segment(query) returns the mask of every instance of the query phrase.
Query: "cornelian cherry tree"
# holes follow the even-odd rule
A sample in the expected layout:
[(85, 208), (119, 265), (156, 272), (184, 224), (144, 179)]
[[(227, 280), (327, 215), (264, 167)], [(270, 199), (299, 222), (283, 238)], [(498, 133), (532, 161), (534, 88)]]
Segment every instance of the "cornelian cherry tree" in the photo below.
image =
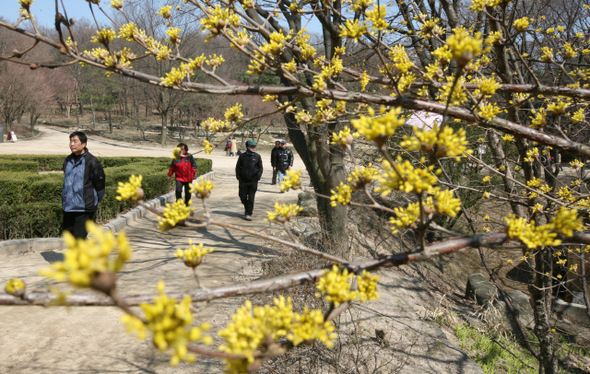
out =
[[(522, 246), (522, 260), (530, 269), (529, 290), (533, 301), (538, 348), (525, 343), (538, 360), (541, 373), (557, 373), (557, 358), (550, 324), (552, 288), (567, 286), (570, 281), (552, 271), (555, 263), (585, 278), (584, 255), (590, 236), (584, 232), (590, 200), (583, 176), (584, 160), (590, 156), (586, 116), (588, 100), (589, 6), (585, 1), (547, 1), (474, 0), (469, 4), (448, 0), (398, 0), (385, 4), (372, 0), (328, 1), (311, 0), (266, 2), (251, 0), (236, 1), (186, 0), (175, 8), (165, 4), (158, 13), (167, 28), (165, 39), (159, 39), (127, 19), (123, 0), (111, 0), (112, 24), (97, 29), (92, 51), (77, 48), (75, 27), (56, 0), (56, 39), (39, 33), (33, 21), (34, 7), (31, 0), (19, 0), (22, 15), (16, 23), (0, 22), (1, 27), (28, 37), (32, 43), (0, 58), (35, 69), (76, 63), (172, 90), (217, 95), (257, 95), (283, 113), (293, 145), (304, 162), (318, 200), (319, 213), (334, 253), (346, 247), (345, 223), (348, 205), (359, 205), (391, 213), (392, 231), (416, 230), (419, 251), (370, 259), (346, 259), (276, 238), (269, 238), (292, 248), (313, 253), (338, 264), (332, 272), (317, 271), (286, 276), (273, 283), (276, 289), (319, 279), (318, 288), (330, 296), (330, 290), (346, 290), (347, 297), (327, 296), (333, 307), (322, 316), (320, 325), (305, 324), (317, 315), (293, 315), (288, 302), (282, 299), (265, 311), (272, 322), (244, 352), (245, 338), (229, 327), (224, 333), (232, 343), (221, 347), (230, 371), (253, 370), (265, 359), (277, 355), (305, 340), (318, 339), (330, 345), (332, 316), (351, 300), (371, 298), (374, 279), (364, 270), (399, 265), (469, 248)], [(188, 14), (198, 18), (208, 41), (219, 37), (250, 60), (248, 74), (272, 74), (280, 78), (281, 86), (243, 86), (230, 84), (218, 71), (225, 59), (219, 54), (183, 55), (179, 47), (184, 41), (176, 16)], [(139, 300), (123, 300), (112, 293), (113, 278), (120, 265), (105, 266), (86, 275), (81, 285), (102, 291), (130, 314), (127, 323), (141, 334), (151, 329), (158, 348), (172, 347), (175, 362), (186, 357), (187, 341), (205, 341), (200, 330), (184, 330), (170, 342), (155, 328), (156, 308), (144, 306), (145, 318), (130, 313), (126, 305)], [(498, 200), (506, 205), (505, 221), (479, 227), (469, 207), (482, 198)], [(224, 120), (208, 120), (203, 124), (213, 131), (232, 132), (256, 118), (243, 116), (240, 103), (226, 110)], [(40, 43), (53, 47), (69, 61), (64, 63), (32, 61), (23, 57)], [(163, 229), (170, 229), (186, 219), (187, 209), (180, 204), (163, 213)], [(165, 62), (172, 67), (159, 77), (137, 69), (142, 58)], [(299, 212), (296, 206), (279, 206), (268, 218), (283, 225)], [(559, 178), (559, 159), (571, 161), (571, 169), (580, 172), (569, 185)], [(171, 318), (181, 326), (190, 325), (186, 299)], [(409, 205), (395, 207), (382, 198), (393, 193), (409, 195)], [(229, 290), (214, 290), (207, 294), (196, 292), (192, 299), (229, 296)], [(300, 174), (292, 172), (282, 188), (301, 188)], [(467, 232), (453, 232), (451, 223), (465, 218)], [(206, 214), (197, 225), (225, 225)], [(193, 255), (179, 254), (188, 264), (203, 255), (193, 247)], [(136, 200), (137, 179), (127, 185), (129, 199)], [(454, 239), (430, 243), (429, 231)], [(270, 288), (251, 284), (239, 292), (252, 293)], [(100, 0), (86, 0), (94, 11), (105, 11)], [(247, 304), (237, 313), (247, 321), (253, 309)], [(204, 202), (211, 186), (195, 186)], [(348, 288), (348, 271), (358, 274), (354, 288)], [(161, 288), (157, 305), (171, 303)], [(358, 190), (370, 203), (350, 200)], [(207, 84), (195, 80), (196, 71), (208, 78)], [(213, 354), (191, 344), (192, 353)], [(472, 171), (481, 174), (477, 181), (465, 177)], [(105, 285), (99, 282), (105, 273), (113, 275)], [(286, 330), (289, 343), (276, 342)], [(407, 124), (410, 117), (420, 125), (412, 128)], [(27, 31), (19, 26), (28, 21), (33, 26)], [(56, 279), (68, 278), (51, 272)]]

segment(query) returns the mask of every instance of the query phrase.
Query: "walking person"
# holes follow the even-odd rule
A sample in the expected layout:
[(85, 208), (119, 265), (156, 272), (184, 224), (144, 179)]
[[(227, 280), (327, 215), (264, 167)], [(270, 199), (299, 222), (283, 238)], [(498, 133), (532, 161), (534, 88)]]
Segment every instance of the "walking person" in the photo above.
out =
[(194, 157), (190, 154), (188, 154), (188, 146), (184, 143), (179, 143), (176, 147), (181, 149), (181, 157), (173, 160), (168, 173), (168, 181), (170, 181), (172, 174), (175, 174), (176, 184), (176, 199), (177, 201), (181, 199), (183, 188), (185, 196), (184, 199), (185, 205), (189, 206), (189, 201), (191, 200), (190, 185), (192, 182), (197, 171), (197, 166)]
[(230, 135), (226, 140), (225, 150), (226, 154), (226, 156), (230, 156), (231, 152), (231, 144), (232, 138)]
[[(286, 170), (290, 170), (292, 168), (294, 159), (293, 152), (287, 148), (287, 143), (284, 139), (280, 141), (280, 148), (276, 152), (274, 158), (274, 163), (273, 172), (276, 168), (278, 174), (279, 182), (283, 182), (286, 174)], [(281, 191), (282, 194), (286, 191)]]
[(236, 166), (236, 177), (239, 181), (239, 196), (243, 205), (245, 210), (244, 219), (250, 221), (252, 220), (253, 211), (255, 196), (258, 182), (261, 178), (263, 171), (263, 165), (261, 157), (259, 154), (255, 152), (256, 144), (253, 140), (248, 140), (246, 143), (247, 150), (239, 156)]
[(68, 231), (76, 238), (85, 239), (87, 235), (86, 224), (88, 220), (94, 221), (98, 205), (104, 196), (105, 192), (105, 176), (103, 168), (100, 162), (87, 150), (87, 136), (82, 132), (76, 131), (69, 135), (69, 146), (72, 153), (66, 157), (63, 164), (64, 178), (64, 183), (62, 191), (62, 205), (64, 214), (62, 227), (63, 231)]
[(238, 156), (237, 151), (238, 153), (237, 144), (237, 140), (234, 138), (232, 138), (231, 141), (231, 150), (230, 150), (232, 158), (233, 156)]
[(281, 144), (280, 140), (276, 140), (275, 143), (275, 147), (272, 149), (271, 154), (271, 165), (273, 169), (273, 173), (271, 186), (272, 185), (276, 185), (277, 175), (277, 171), (275, 163), (275, 153), (280, 149), (281, 145)]

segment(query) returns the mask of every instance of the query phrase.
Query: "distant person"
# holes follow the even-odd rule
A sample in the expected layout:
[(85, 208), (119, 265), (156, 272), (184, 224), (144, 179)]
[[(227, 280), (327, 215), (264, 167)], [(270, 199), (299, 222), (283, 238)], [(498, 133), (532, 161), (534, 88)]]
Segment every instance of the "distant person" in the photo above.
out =
[[(286, 170), (290, 170), (292, 167), (294, 159), (293, 152), (287, 148), (287, 144), (286, 140), (280, 140), (280, 148), (276, 152), (274, 156), (274, 164), (273, 171), (276, 169), (278, 173), (279, 182), (283, 182), (286, 174)], [(286, 191), (281, 191), (282, 194)]]
[(231, 152), (231, 144), (232, 138), (230, 135), (226, 140), (225, 150), (226, 152), (226, 156), (230, 156)]
[(93, 155), (89, 153), (86, 147), (87, 143), (87, 136), (82, 132), (76, 131), (69, 135), (69, 146), (72, 153), (66, 157), (63, 164), (64, 178), (64, 183), (62, 191), (62, 205), (64, 213), (62, 229), (71, 233), (74, 237), (83, 239), (87, 237), (86, 222), (90, 220), (94, 221), (98, 203), (103, 199), (105, 192), (105, 176), (103, 168), (101, 164)]
[(263, 165), (261, 157), (258, 153), (255, 152), (256, 144), (253, 140), (248, 140), (246, 143), (247, 150), (239, 156), (236, 166), (236, 177), (239, 181), (239, 196), (245, 209), (244, 219), (250, 221), (252, 220), (253, 210), (256, 191), (258, 182), (261, 178), (263, 171)]
[(181, 149), (181, 157), (173, 160), (168, 173), (168, 181), (170, 181), (172, 174), (175, 174), (176, 184), (176, 201), (180, 200), (182, 195), (182, 190), (184, 189), (185, 198), (184, 199), (185, 205), (188, 205), (191, 199), (190, 184), (192, 182), (197, 171), (197, 166), (194, 157), (188, 153), (188, 146), (184, 143), (179, 143), (176, 147)]
[(273, 173), (271, 186), (272, 185), (276, 185), (277, 175), (277, 171), (275, 161), (275, 156), (276, 152), (280, 149), (281, 145), (281, 144), (280, 140), (276, 140), (275, 143), (275, 147), (272, 149), (271, 154), (271, 165), (273, 169)]
[(237, 140), (234, 138), (232, 138), (231, 143), (231, 150), (230, 150), (232, 158), (233, 156), (237, 156), (238, 149), (237, 148)]

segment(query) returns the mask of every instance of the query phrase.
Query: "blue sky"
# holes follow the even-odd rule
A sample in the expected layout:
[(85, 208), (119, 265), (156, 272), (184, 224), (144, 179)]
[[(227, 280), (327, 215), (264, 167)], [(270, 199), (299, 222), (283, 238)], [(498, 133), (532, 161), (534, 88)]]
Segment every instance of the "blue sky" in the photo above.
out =
[[(35, 0), (32, 5), (31, 11), (40, 26), (53, 27), (55, 16), (55, 0)], [(63, 0), (69, 18), (80, 19), (84, 18), (91, 19), (91, 15), (87, 1), (82, 0)], [(3, 4), (2, 9), (2, 16), (10, 22), (14, 22), (19, 16), (18, 10), (20, 6), (16, 0), (0, 0)], [(107, 20), (100, 12), (97, 7), (93, 7), (98, 21), (103, 23)], [(101, 5), (107, 12), (111, 10), (108, 6), (111, 1), (102, 1)]]

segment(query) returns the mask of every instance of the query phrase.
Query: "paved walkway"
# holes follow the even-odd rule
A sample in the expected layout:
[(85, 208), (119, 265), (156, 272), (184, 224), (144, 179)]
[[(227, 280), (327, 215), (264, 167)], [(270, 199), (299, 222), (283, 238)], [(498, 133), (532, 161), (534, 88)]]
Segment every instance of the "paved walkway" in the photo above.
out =
[[(185, 363), (173, 369), (168, 362), (169, 356), (154, 351), (147, 341), (141, 342), (126, 332), (118, 319), (122, 313), (112, 307), (79, 307), (73, 308), (55, 307), (50, 310), (40, 307), (2, 307), (0, 322), (0, 373), (103, 373), (108, 372), (143, 373), (181, 373), (189, 369)], [(133, 257), (119, 277), (118, 285), (120, 293), (155, 292), (158, 280), (164, 280), (168, 291), (187, 291), (196, 288), (196, 283), (192, 271), (173, 255), (178, 247), (187, 248), (188, 239), (215, 248), (215, 252), (206, 256), (204, 262), (199, 268), (200, 280), (208, 288), (254, 279), (253, 268), (261, 257), (272, 250), (259, 245), (260, 241), (248, 235), (218, 227), (199, 229), (178, 228), (165, 233), (159, 232), (155, 215), (151, 213), (133, 223), (124, 230), (133, 244)], [(237, 195), (238, 185), (234, 170), (237, 158), (226, 157), (217, 149), (211, 157), (216, 171), (215, 187), (208, 201), (208, 207), (216, 219), (256, 230), (272, 230), (268, 222), (263, 221), (267, 210), (273, 209), (275, 200), (293, 204), (298, 200), (296, 191), (280, 195), (278, 186), (269, 184), (272, 175), (268, 161), (256, 197), (253, 222), (242, 220), (243, 208)], [(61, 257), (61, 251), (48, 251), (40, 253), (25, 253), (0, 260), (0, 284), (13, 277), (23, 278), (31, 290), (42, 290), (49, 286), (50, 282), (36, 275), (37, 271)], [(24, 153), (67, 154), (68, 138), (66, 133), (43, 128), (43, 134), (34, 140), (0, 144), (0, 154)], [(93, 154), (103, 156), (170, 156), (170, 150), (156, 149), (142, 149), (103, 143), (90, 139), (87, 147)], [(223, 328), (243, 299), (216, 300), (203, 307), (197, 315), (199, 319)], [(201, 359), (198, 372), (216, 372), (221, 370), (220, 361)], [(203, 210), (198, 200), (193, 204), (198, 215)], [(263, 160), (269, 159), (269, 155), (262, 153)], [(299, 161), (295, 163), (296, 168), (303, 167)]]

